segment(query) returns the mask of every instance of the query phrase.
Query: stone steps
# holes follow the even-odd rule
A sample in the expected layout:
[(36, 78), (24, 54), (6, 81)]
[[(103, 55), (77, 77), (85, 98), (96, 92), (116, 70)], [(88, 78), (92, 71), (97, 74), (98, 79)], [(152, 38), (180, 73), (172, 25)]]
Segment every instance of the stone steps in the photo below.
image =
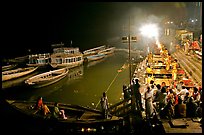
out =
[(181, 66), (185, 71), (187, 73), (188, 77), (192, 79), (193, 82), (198, 84), (201, 85), (202, 83), (202, 63), (198, 62), (199, 61), (192, 60), (192, 56), (186, 56), (184, 52), (181, 50), (177, 52), (176, 52), (173, 54), (171, 55), (175, 58), (179, 60), (178, 61)]

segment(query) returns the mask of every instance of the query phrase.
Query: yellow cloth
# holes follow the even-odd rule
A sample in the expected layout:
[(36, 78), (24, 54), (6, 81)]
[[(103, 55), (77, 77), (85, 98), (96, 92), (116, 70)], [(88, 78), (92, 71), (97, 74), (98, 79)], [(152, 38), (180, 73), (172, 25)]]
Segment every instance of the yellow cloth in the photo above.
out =
[(146, 69), (146, 73), (153, 73), (152, 69), (147, 67)]
[(155, 79), (154, 78), (153, 76), (149, 77), (147, 79), (147, 84), (150, 84), (150, 81)]
[(176, 70), (178, 65), (176, 62), (174, 62), (171, 64), (173, 68), (174, 69)]

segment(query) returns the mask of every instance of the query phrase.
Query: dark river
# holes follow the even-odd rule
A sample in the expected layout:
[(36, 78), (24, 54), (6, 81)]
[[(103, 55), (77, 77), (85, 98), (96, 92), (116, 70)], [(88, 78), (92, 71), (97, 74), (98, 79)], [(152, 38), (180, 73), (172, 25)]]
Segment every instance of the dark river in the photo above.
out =
[[(3, 91), (4, 97), (8, 99), (29, 100), (36, 100), (40, 96), (42, 96), (44, 101), (48, 101), (73, 104), (85, 106), (98, 109), (100, 106), (99, 102), (103, 92), (106, 92), (109, 100), (110, 105), (118, 102), (123, 99), (122, 90), (122, 86), (129, 83), (129, 76), (128, 57), (128, 53), (124, 51), (115, 51), (115, 53), (99, 61), (93, 61), (76, 68), (70, 69), (69, 74), (64, 78), (58, 82), (54, 84), (45, 87), (39, 88), (30, 88), (24, 84), (24, 80), (32, 76), (42, 72), (48, 71), (51, 69), (38, 69), (36, 72), (22, 78), (10, 81), (4, 82), (2, 84)], [(121, 73), (117, 71), (122, 68), (122, 65), (124, 68)], [(132, 66), (133, 69), (136, 66)]]

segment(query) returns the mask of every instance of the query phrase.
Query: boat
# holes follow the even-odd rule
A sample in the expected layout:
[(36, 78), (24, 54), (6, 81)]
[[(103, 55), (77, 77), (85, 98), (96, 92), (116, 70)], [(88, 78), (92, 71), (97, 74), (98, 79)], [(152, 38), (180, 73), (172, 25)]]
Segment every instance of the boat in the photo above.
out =
[[(45, 116), (39, 111), (37, 111), (31, 107), (36, 104), (36, 101), (27, 101), (21, 100), (23, 101), (17, 100), (6, 100), (7, 103), (21, 114), (22, 114), (31, 120), (39, 121), (44, 125), (49, 125), (50, 128), (54, 127), (59, 126), (61, 132), (65, 130), (66, 134), (68, 132), (79, 132), (81, 133), (86, 132), (90, 132), (87, 130), (94, 130), (94, 132), (103, 132), (103, 133), (108, 131), (111, 132), (119, 132), (120, 128), (122, 128), (123, 120), (121, 117), (113, 116), (108, 116), (111, 118), (105, 119), (103, 118), (102, 113), (100, 110), (92, 109), (87, 107), (76, 105), (60, 103), (58, 103), (58, 107), (61, 111), (62, 108), (65, 112), (65, 117), (66, 115), (67, 119), (60, 118), (54, 120), (51, 113), (49, 113)], [(50, 111), (52, 111), (54, 107), (55, 102), (42, 102), (47, 105)]]
[(115, 51), (115, 47), (110, 47), (106, 48), (102, 50), (99, 51), (98, 54), (103, 54), (107, 55), (111, 54)]
[(50, 59), (51, 57), (51, 61), (50, 65), (54, 68), (60, 68), (64, 67), (71, 68), (79, 66), (83, 64), (83, 55), (79, 50), (79, 48), (67, 47), (61, 47), (59, 48), (54, 48), (53, 50), (53, 54), (51, 54)]
[(37, 88), (43, 87), (54, 83), (60, 80), (66, 76), (68, 74), (69, 70), (68, 68), (62, 68), (60, 69), (59, 69), (43, 73), (37, 75), (27, 79), (26, 81), (25, 79), (25, 83), (30, 86)]
[(88, 55), (89, 56), (98, 54), (98, 52), (105, 49), (105, 45), (104, 45), (97, 47), (83, 51), (83, 55), (85, 59)]
[(44, 66), (49, 65), (50, 59), (50, 53), (45, 53), (41, 54), (37, 54), (29, 55), (29, 62), (25, 65), (30, 66), (37, 66), (41, 67)]
[(14, 64), (9, 64), (11, 65), (2, 66), (2, 71), (10, 70), (16, 67), (18, 65)]
[(2, 72), (2, 81), (5, 81), (13, 79), (18, 78), (31, 73), (35, 71), (38, 67), (28, 67), (24, 68), (19, 68), (12, 70), (10, 70)]
[(2, 84), (2, 90), (6, 90), (5, 89), (14, 87), (23, 86), (25, 85), (25, 80), (33, 76), (38, 74), (38, 72), (33, 72), (29, 74), (18, 78), (9, 80), (7, 81), (3, 81)]
[(93, 61), (99, 60), (104, 58), (106, 55), (104, 54), (98, 54), (89, 56), (86, 57), (88, 61), (88, 62)]

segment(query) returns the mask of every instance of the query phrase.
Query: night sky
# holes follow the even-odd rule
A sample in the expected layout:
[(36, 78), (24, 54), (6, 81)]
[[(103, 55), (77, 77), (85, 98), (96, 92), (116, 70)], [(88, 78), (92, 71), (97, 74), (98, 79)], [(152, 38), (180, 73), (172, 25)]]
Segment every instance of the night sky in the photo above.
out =
[(170, 3), (164, 2), (115, 2), (65, 2), (67, 3), (51, 2), (43, 3), (32, 1), (25, 2), (13, 2), (5, 4), (3, 19), (2, 18), (3, 23), (4, 35), (6, 42), (6, 44), (1, 45), (1, 57), (6, 57), (23, 56), (24, 54), (28, 54), (28, 49), (30, 49), (32, 53), (36, 53), (51, 52), (51, 44), (63, 42), (66, 46), (70, 46), (71, 39), (74, 47), (78, 47), (82, 50), (105, 44), (110, 40), (121, 36), (125, 34), (124, 27), (127, 26), (129, 16), (131, 16), (132, 22), (130, 23), (134, 23), (135, 27), (139, 27), (143, 22), (150, 21), (157, 21), (159, 22), (166, 17), (174, 20), (183, 19), (189, 14), (189, 6), (193, 3), (175, 2)]

